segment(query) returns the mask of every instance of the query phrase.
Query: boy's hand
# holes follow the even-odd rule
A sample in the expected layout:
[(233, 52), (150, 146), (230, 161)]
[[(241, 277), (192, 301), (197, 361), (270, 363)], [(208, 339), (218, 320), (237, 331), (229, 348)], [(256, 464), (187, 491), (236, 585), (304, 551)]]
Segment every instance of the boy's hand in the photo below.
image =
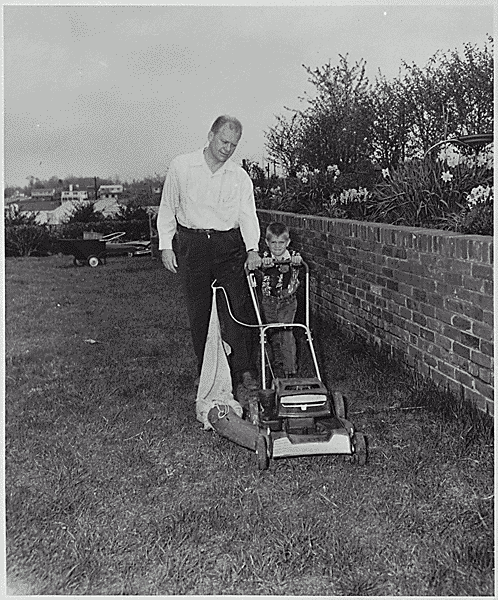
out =
[(301, 255), (297, 252), (291, 257), (291, 264), (299, 265), (302, 261), (302, 259)]
[(263, 257), (262, 261), (262, 265), (265, 267), (269, 267), (273, 266), (274, 262), (274, 261), (272, 257)]

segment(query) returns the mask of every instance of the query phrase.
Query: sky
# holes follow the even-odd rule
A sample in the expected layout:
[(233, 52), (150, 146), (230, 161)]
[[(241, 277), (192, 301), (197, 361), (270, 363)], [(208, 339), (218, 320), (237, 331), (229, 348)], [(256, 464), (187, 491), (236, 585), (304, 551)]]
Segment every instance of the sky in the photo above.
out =
[(369, 80), (373, 83), (379, 71), (389, 79), (397, 77), (403, 61), (423, 67), (437, 51), (462, 50), (465, 42), (483, 47), (488, 34), (493, 34), (493, 3), (420, 5), (394, 4), (305, 5), (296, 3), (292, 5), (182, 5), (15, 5), (3, 6), (4, 186), (26, 186), (31, 176), (41, 179), (75, 177), (119, 178), (123, 182), (155, 176), (163, 177), (173, 156), (203, 147), (213, 120), (222, 113), (239, 117), (245, 129), (233, 160), (245, 158), (265, 164), (265, 132), (276, 124), (275, 115), (289, 115), (285, 108), (300, 109), (306, 105), (299, 99), (314, 91), (303, 65), (313, 68), (339, 63), (339, 55), (347, 55), (350, 63), (365, 59)]

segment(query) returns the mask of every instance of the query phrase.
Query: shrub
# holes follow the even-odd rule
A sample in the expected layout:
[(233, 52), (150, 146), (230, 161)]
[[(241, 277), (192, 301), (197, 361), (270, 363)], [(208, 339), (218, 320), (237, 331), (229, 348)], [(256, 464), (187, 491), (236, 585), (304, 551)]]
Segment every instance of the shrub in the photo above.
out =
[(41, 225), (25, 224), (19, 225), (5, 225), (5, 256), (24, 257), (36, 255), (46, 255), (50, 253), (52, 249), (52, 240), (49, 232), (45, 226)]

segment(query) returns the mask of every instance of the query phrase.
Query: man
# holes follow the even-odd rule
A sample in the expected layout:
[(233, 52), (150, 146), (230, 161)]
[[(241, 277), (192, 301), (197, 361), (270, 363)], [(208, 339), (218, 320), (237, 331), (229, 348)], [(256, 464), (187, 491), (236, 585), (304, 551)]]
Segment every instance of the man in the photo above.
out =
[[(163, 189), (157, 224), (162, 262), (167, 269), (175, 274), (179, 268), (183, 275), (193, 345), (200, 374), (208, 329), (212, 300), (212, 283), (215, 279), (227, 292), (233, 314), (240, 321), (247, 322), (250, 309), (248, 287), (244, 272), (244, 264), (250, 271), (261, 265), (258, 247), (260, 232), (254, 198), (252, 181), (243, 169), (230, 160), (242, 136), (242, 125), (235, 117), (220, 116), (214, 122), (208, 135), (208, 145), (201, 150), (176, 157), (171, 163)], [(259, 387), (252, 374), (251, 330), (238, 324), (225, 313), (221, 324), (225, 340), (232, 349), (229, 359), (234, 387), (241, 384), (249, 390)], [(178, 233), (178, 261), (172, 245), (174, 234)]]

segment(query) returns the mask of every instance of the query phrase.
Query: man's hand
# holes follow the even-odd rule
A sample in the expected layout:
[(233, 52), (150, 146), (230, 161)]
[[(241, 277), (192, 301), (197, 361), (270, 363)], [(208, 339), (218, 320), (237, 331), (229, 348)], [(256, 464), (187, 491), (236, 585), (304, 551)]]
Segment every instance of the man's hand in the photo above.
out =
[(166, 269), (176, 274), (178, 265), (175, 253), (172, 249), (161, 250), (161, 256), (162, 262)]
[(261, 258), (258, 253), (257, 251), (251, 250), (247, 253), (247, 258), (245, 264), (245, 268), (246, 266), (247, 270), (252, 271), (258, 268), (261, 264)]

